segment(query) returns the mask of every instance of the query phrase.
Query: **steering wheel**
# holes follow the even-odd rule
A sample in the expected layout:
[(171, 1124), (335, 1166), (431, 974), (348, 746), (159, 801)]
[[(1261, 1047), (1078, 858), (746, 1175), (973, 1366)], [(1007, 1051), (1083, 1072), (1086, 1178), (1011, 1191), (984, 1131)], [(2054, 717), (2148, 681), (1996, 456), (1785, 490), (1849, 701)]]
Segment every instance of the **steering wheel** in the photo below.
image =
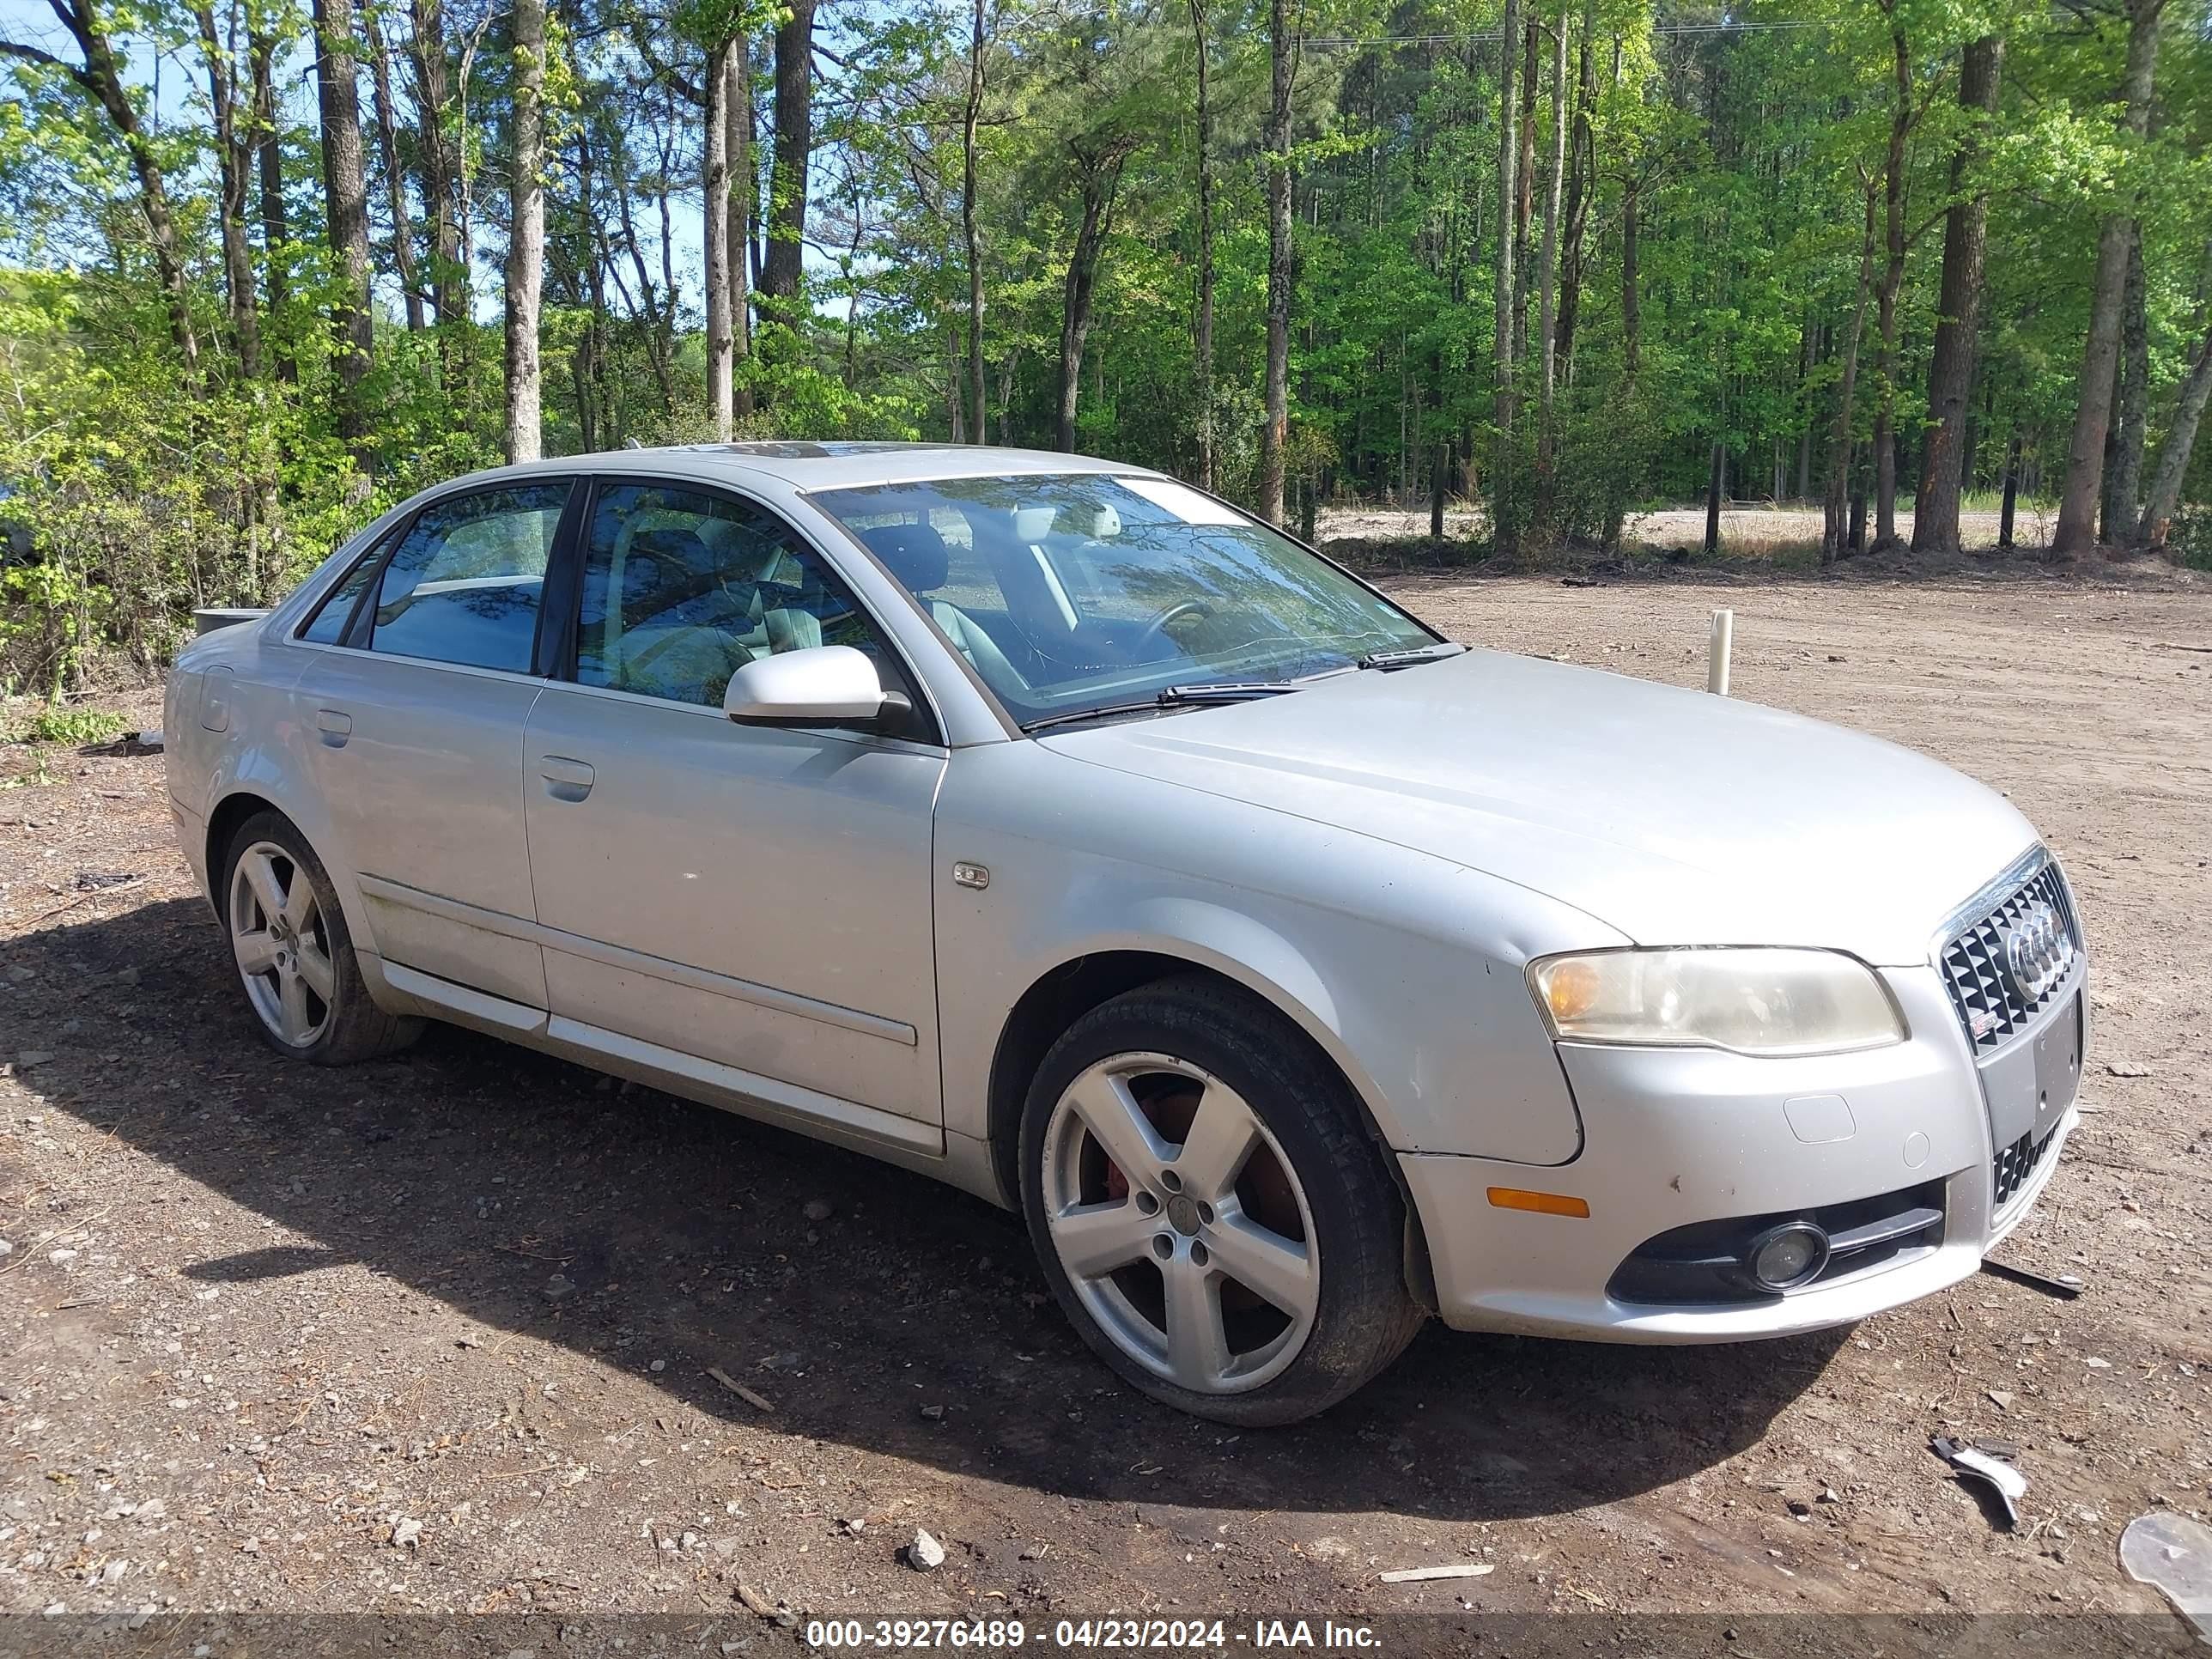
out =
[(1172, 605), (1164, 609), (1148, 622), (1132, 648), (1138, 660), (1144, 660), (1143, 653), (1164, 635), (1170, 624), (1186, 617), (1211, 617), (1214, 610), (1209, 600), (1194, 599)]

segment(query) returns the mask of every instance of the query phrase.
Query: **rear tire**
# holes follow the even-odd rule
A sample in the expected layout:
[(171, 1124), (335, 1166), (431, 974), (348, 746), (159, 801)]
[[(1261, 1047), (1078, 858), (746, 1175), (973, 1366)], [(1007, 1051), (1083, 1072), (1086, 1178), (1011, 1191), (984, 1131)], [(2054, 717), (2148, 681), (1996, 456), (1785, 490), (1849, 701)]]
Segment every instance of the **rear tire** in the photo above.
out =
[(354, 1064), (404, 1048), (420, 1035), (422, 1021), (388, 1014), (370, 999), (333, 884), (311, 846), (289, 819), (270, 810), (249, 817), (233, 836), (222, 867), (222, 913), (233, 957), (257, 1031), (270, 1046), (288, 1058), (327, 1066)]
[(1352, 1393), (1396, 1359), (1425, 1319), (1405, 1284), (1403, 1200), (1346, 1084), (1311, 1040), (1256, 998), (1209, 979), (1176, 978), (1138, 988), (1084, 1015), (1053, 1045), (1026, 1101), (1019, 1153), (1024, 1216), (1049, 1282), (1078, 1333), (1122, 1377), (1150, 1396), (1206, 1419), (1243, 1427), (1289, 1424), (1320, 1412)]

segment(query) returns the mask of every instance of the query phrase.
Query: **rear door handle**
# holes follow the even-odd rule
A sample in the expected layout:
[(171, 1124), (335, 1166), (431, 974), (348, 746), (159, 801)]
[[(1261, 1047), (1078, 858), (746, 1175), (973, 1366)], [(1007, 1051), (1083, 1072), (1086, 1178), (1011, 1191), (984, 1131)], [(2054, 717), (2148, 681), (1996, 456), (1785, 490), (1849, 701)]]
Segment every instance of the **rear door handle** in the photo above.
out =
[(316, 723), (323, 742), (328, 746), (343, 747), (350, 736), (353, 723), (350, 716), (341, 710), (325, 708), (317, 711)]
[(589, 794), (594, 781), (594, 771), (591, 765), (571, 758), (545, 755), (539, 759), (540, 775), (545, 783), (548, 794), (555, 799), (568, 802), (580, 802)]

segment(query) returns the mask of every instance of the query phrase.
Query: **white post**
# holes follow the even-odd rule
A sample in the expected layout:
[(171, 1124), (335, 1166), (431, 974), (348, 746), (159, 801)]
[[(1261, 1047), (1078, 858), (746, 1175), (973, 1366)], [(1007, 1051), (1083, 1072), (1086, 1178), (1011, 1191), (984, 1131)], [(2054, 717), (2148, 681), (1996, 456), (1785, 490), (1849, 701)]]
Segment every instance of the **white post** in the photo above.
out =
[(1732, 609), (1715, 609), (1711, 614), (1709, 649), (1708, 692), (1720, 696), (1729, 696), (1733, 619)]

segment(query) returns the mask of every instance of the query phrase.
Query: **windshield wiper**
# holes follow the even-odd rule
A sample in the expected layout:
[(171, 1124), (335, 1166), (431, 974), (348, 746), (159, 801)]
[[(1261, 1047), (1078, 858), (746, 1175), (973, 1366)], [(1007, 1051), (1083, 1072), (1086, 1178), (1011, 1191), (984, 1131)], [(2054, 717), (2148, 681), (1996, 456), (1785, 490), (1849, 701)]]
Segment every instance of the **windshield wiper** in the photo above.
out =
[(1441, 641), (1428, 646), (1370, 653), (1360, 658), (1357, 665), (1360, 669), (1388, 671), (1446, 659), (1464, 653), (1468, 647), (1456, 642)]
[(1297, 683), (1287, 681), (1256, 681), (1208, 683), (1172, 686), (1159, 694), (1158, 702), (1166, 704), (1242, 702), (1258, 696), (1278, 695), (1302, 689)]
[(1082, 720), (1150, 713), (1164, 708), (1238, 702), (1300, 690), (1297, 683), (1279, 681), (1199, 684), (1166, 687), (1150, 699), (1102, 706), (1046, 716), (1021, 725), (1025, 733)]

